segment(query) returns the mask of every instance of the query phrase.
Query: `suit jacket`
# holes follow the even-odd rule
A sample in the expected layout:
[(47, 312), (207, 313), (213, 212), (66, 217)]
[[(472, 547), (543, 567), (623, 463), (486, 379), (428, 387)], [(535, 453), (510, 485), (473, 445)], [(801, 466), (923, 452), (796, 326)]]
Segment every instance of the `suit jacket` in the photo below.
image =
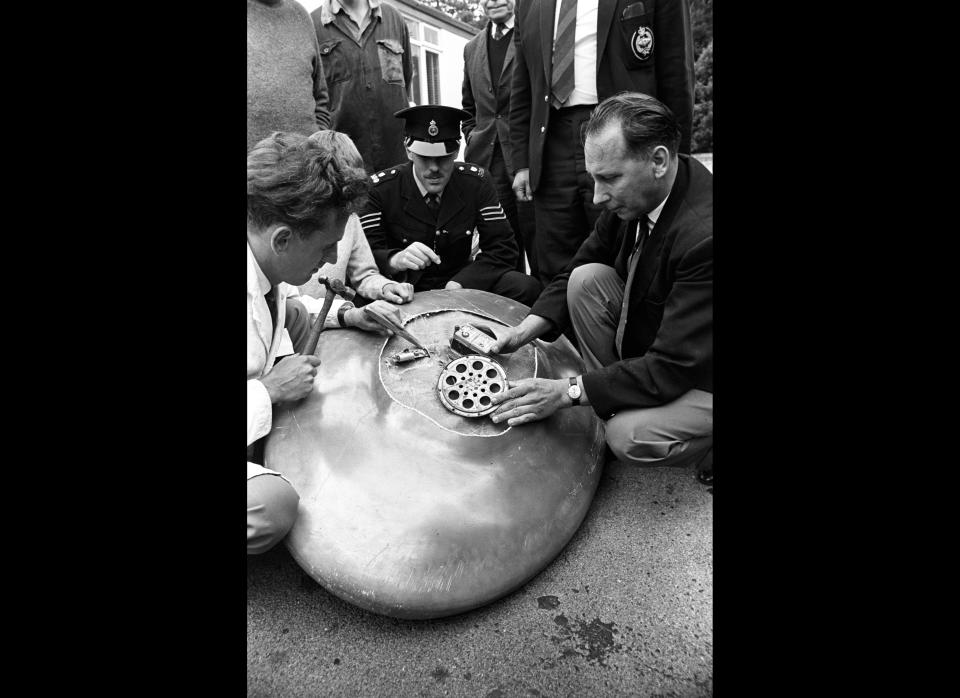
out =
[(494, 82), (491, 75), (488, 56), (488, 46), (490, 39), (490, 21), (487, 26), (464, 46), (464, 75), (462, 87), (462, 106), (471, 116), (463, 122), (462, 129), (466, 139), (465, 160), (489, 169), (496, 142), (500, 143), (508, 174), (513, 175), (513, 150), (509, 124), (510, 96), (515, 50), (514, 41), (508, 43), (501, 73)]
[[(599, 102), (624, 90), (641, 92), (655, 97), (668, 106), (677, 118), (681, 132), (680, 153), (690, 153), (695, 80), (688, 0), (600, 0), (598, 11), (597, 54), (597, 88)], [(510, 128), (516, 169), (529, 168), (531, 184), (535, 192), (540, 179), (543, 149), (549, 124), (553, 28), (557, 0), (517, 0), (514, 35), (516, 53), (511, 96)], [(653, 34), (653, 49), (647, 57), (640, 60), (631, 48), (636, 32), (642, 27), (648, 28)]]
[[(455, 162), (454, 171), (441, 196), (439, 216), (435, 218), (426, 204), (414, 179), (411, 162), (371, 175), (372, 186), (367, 204), (360, 214), (360, 220), (381, 273), (399, 281), (406, 281), (409, 273), (390, 274), (389, 258), (417, 240), (434, 249), (441, 259), (440, 265), (429, 265), (413, 283), (416, 291), (442, 289), (448, 280), (455, 280), (464, 287), (489, 291), (503, 274), (515, 268), (518, 252), (514, 236), (495, 191), (483, 168), (463, 162)], [(472, 235), (475, 228), (478, 232), (481, 253), (471, 262)]]
[[(582, 379), (589, 401), (600, 418), (606, 419), (622, 409), (660, 406), (695, 388), (712, 392), (713, 344), (712, 334), (713, 248), (712, 175), (699, 161), (681, 154), (675, 181), (666, 203), (641, 253), (630, 294), (621, 360), (599, 370), (586, 373)], [(637, 221), (623, 221), (607, 210), (603, 212), (590, 236), (584, 241), (571, 263), (540, 296), (529, 312), (552, 320), (558, 332), (570, 326), (565, 292), (571, 270), (583, 264), (597, 262), (613, 266), (622, 279), (627, 280), (627, 261), (632, 247)]]

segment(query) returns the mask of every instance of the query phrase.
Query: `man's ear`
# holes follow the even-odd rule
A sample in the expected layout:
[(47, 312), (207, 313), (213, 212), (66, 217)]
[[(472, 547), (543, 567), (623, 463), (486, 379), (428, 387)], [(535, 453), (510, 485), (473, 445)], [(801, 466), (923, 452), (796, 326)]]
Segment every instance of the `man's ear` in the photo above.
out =
[(406, 153), (409, 161), (413, 162), (414, 160), (413, 154), (408, 147), (405, 146)]
[(277, 224), (269, 234), (270, 247), (275, 254), (280, 255), (286, 252), (293, 240), (294, 231), (288, 226), (284, 224)]
[(655, 177), (662, 177), (666, 175), (670, 162), (670, 154), (667, 148), (662, 145), (657, 145), (652, 152), (651, 158), (654, 168)]

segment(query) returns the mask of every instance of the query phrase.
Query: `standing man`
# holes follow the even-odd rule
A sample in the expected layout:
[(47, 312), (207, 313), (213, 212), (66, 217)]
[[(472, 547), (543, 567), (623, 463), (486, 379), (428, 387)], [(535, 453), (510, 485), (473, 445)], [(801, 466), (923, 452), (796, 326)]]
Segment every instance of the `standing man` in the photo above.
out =
[(320, 6), (311, 14), (325, 70), (330, 99), (331, 128), (349, 135), (361, 152), (368, 174), (405, 159), (405, 152), (402, 143), (402, 125), (392, 117), (393, 113), (409, 106), (409, 86), (412, 74), (409, 32), (401, 15), (394, 7), (379, 0), (322, 0)]
[[(381, 273), (394, 280), (413, 284), (416, 292), (440, 289), (478, 289), (502, 295), (530, 306), (542, 289), (537, 279), (516, 270), (517, 249), (513, 233), (491, 183), (483, 168), (454, 160), (460, 146), (461, 120), (469, 115), (463, 110), (445, 106), (423, 105), (405, 109), (394, 115), (403, 121), (408, 162), (394, 165), (371, 176), (373, 184), (367, 207), (360, 213), (360, 220)], [(473, 257), (474, 230), (479, 238), (479, 254)]]
[(515, 49), (513, 42), (514, 12), (514, 0), (480, 0), (490, 21), (464, 48), (464, 74), (462, 90), (462, 106), (471, 116), (463, 122), (463, 132), (466, 139), (465, 160), (484, 167), (493, 180), (500, 201), (513, 230), (519, 251), (517, 271), (526, 271), (525, 256), (529, 259), (531, 275), (538, 277), (538, 269), (533, 251), (535, 227), (532, 203), (527, 201), (517, 202), (512, 186), (514, 173), (512, 144), (509, 126), (510, 97)]
[(510, 352), (539, 336), (552, 337), (572, 325), (588, 370), (581, 375), (556, 380), (539, 378), (511, 381), (508, 391), (492, 399), (499, 404), (491, 419), (513, 426), (545, 418), (561, 408), (588, 404), (606, 424), (606, 443), (618, 459), (643, 465), (700, 465), (701, 471), (712, 469), (713, 337), (713, 259), (712, 174), (694, 158), (678, 153), (680, 130), (674, 115), (659, 100), (637, 93), (624, 93), (600, 103), (585, 127), (585, 168), (596, 181), (594, 201), (605, 209), (592, 233), (577, 252), (568, 271), (558, 276), (536, 301), (528, 315), (515, 328), (496, 328), (498, 339), (491, 352)]
[(519, 201), (534, 201), (537, 226), (536, 253), (541, 281), (546, 285), (565, 269), (602, 211), (593, 204), (593, 183), (585, 170), (580, 128), (598, 102), (625, 90), (655, 96), (671, 109), (682, 133), (678, 151), (689, 154), (695, 82), (688, 0), (519, 0), (514, 40), (517, 50), (514, 71), (510, 123), (516, 173), (513, 186)]
[[(300, 134), (276, 132), (254, 145), (247, 156), (247, 553), (264, 553), (284, 537), (295, 522), (299, 497), (284, 476), (250, 460), (253, 445), (272, 430), (272, 404), (302, 399), (313, 390), (319, 357), (296, 353), (274, 363), (288, 334), (296, 351), (301, 351), (309, 336), (309, 320), (303, 304), (287, 297), (297, 290), (291, 286), (306, 283), (324, 263), (337, 263), (337, 246), (349, 215), (362, 201), (370, 185), (364, 170), (339, 160), (336, 151)], [(379, 325), (367, 319), (362, 310), (336, 299), (324, 327), (354, 327), (379, 332)], [(396, 306), (377, 300), (380, 311), (401, 322)]]
[(247, 0), (247, 149), (277, 130), (307, 134), (329, 127), (330, 119), (326, 82), (312, 21), (303, 6), (293, 0)]

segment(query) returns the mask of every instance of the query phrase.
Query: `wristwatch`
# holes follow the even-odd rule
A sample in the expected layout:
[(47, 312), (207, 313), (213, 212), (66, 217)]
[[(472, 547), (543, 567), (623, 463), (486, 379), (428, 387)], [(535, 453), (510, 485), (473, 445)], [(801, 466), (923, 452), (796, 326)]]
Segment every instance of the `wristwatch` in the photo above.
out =
[(567, 390), (567, 394), (572, 401), (572, 406), (577, 406), (580, 404), (581, 390), (577, 382), (577, 377), (570, 377), (569, 380), (570, 385)]
[(355, 306), (352, 302), (348, 301), (344, 301), (340, 306), (337, 313), (337, 317), (338, 323), (340, 327), (346, 327), (345, 322), (345, 315), (348, 310), (354, 308)]

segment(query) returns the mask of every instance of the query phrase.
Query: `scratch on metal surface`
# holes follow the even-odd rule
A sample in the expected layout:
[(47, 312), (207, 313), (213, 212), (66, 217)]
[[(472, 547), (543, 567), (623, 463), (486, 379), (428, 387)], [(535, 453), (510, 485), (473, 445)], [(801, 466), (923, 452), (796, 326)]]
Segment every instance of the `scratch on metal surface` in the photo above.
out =
[(302, 434), (303, 432), (302, 428), (301, 428), (297, 419), (295, 411), (291, 411), (291, 415), (297, 427), (299, 432)]
[(364, 567), (369, 567), (378, 557), (390, 547), (390, 543), (388, 543), (370, 559)]

